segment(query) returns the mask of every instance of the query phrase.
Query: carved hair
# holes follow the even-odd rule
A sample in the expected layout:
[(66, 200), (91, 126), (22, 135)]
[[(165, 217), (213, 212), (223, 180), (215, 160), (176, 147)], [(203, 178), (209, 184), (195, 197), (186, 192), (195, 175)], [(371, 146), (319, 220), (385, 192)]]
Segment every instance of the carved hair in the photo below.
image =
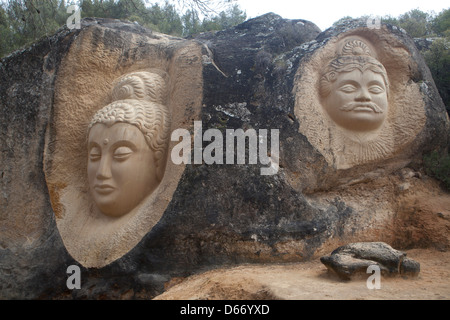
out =
[(385, 82), (387, 95), (389, 95), (389, 82), (386, 69), (384, 67), (378, 60), (374, 58), (368, 46), (364, 42), (357, 40), (349, 41), (343, 46), (342, 54), (330, 62), (326, 68), (320, 79), (319, 86), (319, 93), (321, 97), (327, 97), (331, 91), (331, 85), (337, 78), (340, 73), (345, 72), (351, 72), (354, 70), (359, 70), (362, 72), (369, 70), (382, 76)]
[(165, 104), (166, 90), (166, 83), (162, 76), (157, 74), (143, 71), (138, 71), (122, 76), (115, 81), (112, 92), (112, 101), (131, 99), (146, 100), (161, 104)]
[(143, 134), (150, 149), (154, 151), (157, 169), (156, 171), (158, 180), (161, 181), (164, 173), (166, 156), (170, 135), (171, 117), (167, 107), (161, 104), (165, 91), (164, 80), (158, 75), (146, 72), (137, 72), (119, 78), (113, 89), (112, 95), (113, 99), (120, 99), (109, 104), (98, 111), (93, 117), (88, 128), (88, 134), (93, 125), (98, 124), (104, 124), (109, 127), (116, 123), (126, 123), (136, 126)]

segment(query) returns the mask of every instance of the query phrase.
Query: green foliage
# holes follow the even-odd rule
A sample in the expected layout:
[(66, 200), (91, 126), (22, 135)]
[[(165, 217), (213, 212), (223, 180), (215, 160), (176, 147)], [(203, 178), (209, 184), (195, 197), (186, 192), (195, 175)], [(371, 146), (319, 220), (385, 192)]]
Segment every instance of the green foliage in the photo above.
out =
[(10, 42), (9, 38), (10, 34), (9, 29), (9, 24), (7, 16), (5, 10), (0, 5), (0, 57), (8, 53), (7, 49), (9, 46), (9, 42)]
[(227, 10), (228, 11), (223, 11), (217, 16), (212, 18), (212, 22), (213, 20), (218, 26), (217, 28), (212, 30), (220, 30), (232, 27), (233, 26), (237, 25), (245, 21), (246, 19), (246, 13), (240, 9), (238, 5), (234, 5), (234, 6)]
[(450, 8), (445, 10), (444, 10), (436, 17), (432, 23), (432, 27), (434, 32), (439, 36), (448, 37), (450, 37)]
[(410, 36), (414, 38), (430, 36), (432, 32), (432, 22), (434, 18), (431, 14), (415, 9), (401, 15), (398, 17), (386, 16), (382, 18), (383, 23), (388, 23), (400, 27), (406, 31)]
[(184, 26), (183, 35), (186, 36), (193, 34), (196, 34), (202, 32), (202, 30), (201, 25), (202, 25), (197, 12), (192, 10), (188, 10), (183, 16), (182, 18), (183, 26)]
[(437, 15), (421, 11), (417, 9), (415, 9), (401, 15), (398, 17), (393, 17), (389, 15), (382, 18), (383, 23), (386, 23), (400, 27), (406, 31), (412, 38), (437, 37), (446, 37), (450, 36), (450, 9), (446, 9)]
[(434, 38), (431, 47), (421, 50), (427, 64), (429, 67), (439, 92), (450, 115), (450, 53), (449, 49), (450, 45), (450, 9), (444, 10), (436, 16), (416, 9), (401, 15), (397, 18), (391, 16), (387, 16), (382, 19), (383, 23), (388, 23), (402, 28), (411, 36), (417, 38)]
[(424, 156), (424, 163), (427, 174), (441, 181), (448, 190), (450, 190), (450, 156), (448, 152), (442, 153), (436, 152), (438, 151), (434, 151), (429, 154)]
[[(153, 5), (150, 9), (145, 17), (143, 26), (147, 27), (165, 34), (180, 36), (183, 31), (183, 26), (181, 18), (179, 14), (176, 10), (174, 6), (166, 2), (162, 8), (157, 4)], [(154, 28), (151, 27), (154, 26)]]
[(234, 6), (225, 11), (220, 12), (219, 14), (211, 18), (205, 18), (201, 21), (199, 17), (198, 13), (192, 10), (188, 10), (182, 17), (184, 27), (183, 32), (183, 36), (186, 36), (200, 33), (201, 32), (222, 30), (244, 22), (246, 19), (246, 13), (241, 10), (238, 5), (234, 5)]
[(155, 4), (150, 7), (146, 7), (143, 0), (135, 0), (131, 1), (127, 0), (121, 0), (117, 1), (111, 0), (80, 0), (81, 5), (80, 5), (83, 18), (88, 17), (109, 18), (126, 20), (138, 23), (143, 26), (159, 32), (171, 35), (181, 35), (183, 31), (183, 25), (180, 17), (174, 6), (167, 2), (162, 6)]
[(142, 15), (146, 13), (146, 9), (145, 4), (143, 0), (135, 0), (131, 1), (127, 0), (82, 0), (79, 1), (82, 13), (82, 17), (91, 17), (108, 18), (129, 20), (129, 17)]
[(412, 37), (416, 38), (420, 37), (424, 37), (430, 34), (431, 28), (430, 22), (431, 20), (431, 15), (427, 13), (421, 11), (417, 9), (415, 9), (401, 15), (398, 19), (398, 25), (402, 28)]
[(450, 49), (449, 51), (450, 43), (449, 38), (441, 38), (433, 41), (433, 42), (429, 49), (423, 52), (424, 57), (429, 67), (438, 90), (442, 98), (444, 103), (448, 108), (450, 105)]
[(399, 25), (398, 20), (397, 18), (390, 15), (382, 17), (382, 22), (384, 23), (398, 26)]
[(0, 33), (1, 37), (0, 44), (0, 55), (2, 56), (25, 45), (28, 45), (42, 37), (53, 33), (65, 22), (68, 16), (66, 12), (66, 5), (64, 0), (11, 0), (1, 3), (1, 22)]
[(333, 23), (333, 26), (336, 26), (343, 23), (347, 21), (353, 20), (354, 19), (350, 16), (347, 16), (343, 17)]
[[(140, 0), (73, 0), (69, 1), (61, 0), (1, 0), (0, 5), (0, 58), (15, 50), (27, 46), (45, 36), (51, 35), (59, 28), (65, 25), (71, 13), (66, 13), (69, 5), (76, 4), (81, 10), (81, 18), (94, 17), (127, 20), (138, 23), (143, 26), (162, 33), (178, 36), (187, 36), (201, 32), (224, 29), (245, 21), (247, 15), (236, 5), (211, 17), (202, 20), (198, 17), (203, 13), (211, 13), (211, 11), (205, 12), (201, 10), (210, 10), (208, 5), (213, 0), (177, 0), (176, 2), (191, 8), (183, 13), (176, 10), (175, 6), (167, 1), (163, 4), (154, 4), (150, 6), (145, 6), (148, 1)], [(230, 4), (230, 0), (218, 0), (226, 5)], [(175, 0), (170, 1), (174, 4)]]

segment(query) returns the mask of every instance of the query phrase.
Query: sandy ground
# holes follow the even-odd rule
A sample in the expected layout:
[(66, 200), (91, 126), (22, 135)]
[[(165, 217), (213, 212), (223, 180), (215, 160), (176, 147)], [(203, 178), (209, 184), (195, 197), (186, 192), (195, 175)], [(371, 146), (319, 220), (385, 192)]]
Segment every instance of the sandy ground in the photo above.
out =
[(367, 286), (367, 280), (370, 275), (348, 281), (342, 281), (333, 273), (329, 272), (319, 259), (301, 263), (260, 265), (244, 265), (226, 269), (213, 270), (184, 279), (173, 280), (166, 292), (154, 299), (157, 300), (226, 300), (251, 299), (255, 300), (270, 299), (297, 300), (329, 300), (333, 299), (352, 300), (450, 300), (450, 252), (442, 252), (432, 249), (413, 249), (406, 252), (407, 256), (421, 263), (421, 271), (418, 277), (408, 278), (400, 276), (392, 277), (381, 277), (381, 288), (369, 290)]

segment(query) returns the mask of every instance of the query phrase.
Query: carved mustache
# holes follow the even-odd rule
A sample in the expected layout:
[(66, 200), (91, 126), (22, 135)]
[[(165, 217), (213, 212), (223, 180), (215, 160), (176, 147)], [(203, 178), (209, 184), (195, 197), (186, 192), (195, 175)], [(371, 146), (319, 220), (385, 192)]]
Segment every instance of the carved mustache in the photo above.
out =
[(383, 113), (383, 110), (376, 104), (372, 102), (350, 102), (339, 108), (339, 109), (343, 111), (352, 111), (357, 108), (369, 108), (373, 110), (373, 112), (378, 113)]

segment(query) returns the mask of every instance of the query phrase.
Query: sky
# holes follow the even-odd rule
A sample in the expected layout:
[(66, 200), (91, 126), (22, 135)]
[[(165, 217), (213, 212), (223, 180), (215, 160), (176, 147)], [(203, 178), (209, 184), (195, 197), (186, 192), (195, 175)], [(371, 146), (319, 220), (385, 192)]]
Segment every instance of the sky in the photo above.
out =
[(373, 1), (363, 0), (339, 0), (329, 1), (309, 0), (305, 1), (297, 0), (237, 0), (236, 3), (238, 3), (241, 9), (246, 11), (248, 19), (270, 12), (275, 13), (286, 19), (301, 19), (308, 20), (316, 24), (322, 31), (328, 28), (336, 21), (346, 16), (350, 16), (354, 18), (358, 18), (362, 16), (368, 16), (381, 17), (389, 15), (396, 17), (415, 8), (425, 12), (439, 13), (444, 9), (450, 8), (450, 2), (447, 0), (410, 0), (406, 1), (386, 0), (377, 0)]

